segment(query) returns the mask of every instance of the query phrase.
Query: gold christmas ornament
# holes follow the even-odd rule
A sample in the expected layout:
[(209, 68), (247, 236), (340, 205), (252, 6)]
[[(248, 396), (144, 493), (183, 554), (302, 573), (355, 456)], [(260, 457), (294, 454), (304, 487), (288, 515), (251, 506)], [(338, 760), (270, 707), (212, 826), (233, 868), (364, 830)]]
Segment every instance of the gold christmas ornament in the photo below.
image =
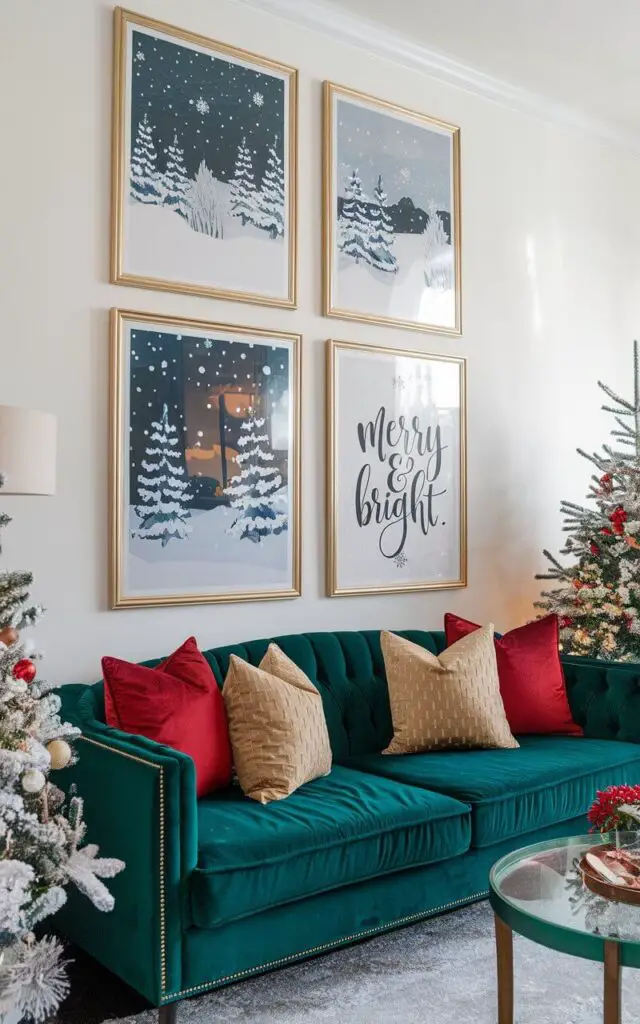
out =
[(60, 739), (50, 741), (47, 745), (47, 749), (50, 755), (51, 761), (51, 769), (56, 770), (63, 769), (69, 764), (72, 754), (71, 748), (67, 742)]
[(0, 630), (0, 642), (5, 644), (6, 646), (10, 646), (16, 643), (19, 638), (19, 632), (13, 627), (9, 626)]
[(36, 794), (41, 792), (46, 782), (45, 775), (40, 771), (36, 769), (30, 769), (22, 776), (22, 787), (27, 794)]

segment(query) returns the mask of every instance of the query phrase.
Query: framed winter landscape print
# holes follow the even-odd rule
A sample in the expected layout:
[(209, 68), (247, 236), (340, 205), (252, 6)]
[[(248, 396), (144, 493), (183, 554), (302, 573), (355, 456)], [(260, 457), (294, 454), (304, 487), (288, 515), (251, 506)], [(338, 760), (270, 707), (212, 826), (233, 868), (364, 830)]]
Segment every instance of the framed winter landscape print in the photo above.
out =
[(112, 607), (124, 607), (289, 598), (300, 595), (300, 339), (299, 335), (112, 309), (112, 489), (111, 512), (112, 564)]
[(464, 587), (466, 583), (466, 364), (464, 359), (329, 340), (327, 344), (327, 587), (329, 596), (376, 594)]
[(446, 123), (342, 87), (325, 82), (325, 126), (324, 283), (326, 315), (457, 335), (461, 333), (460, 217), (460, 154), (459, 129)]
[(114, 68), (112, 276), (113, 282), (285, 307), (296, 305), (296, 171), (297, 73), (295, 69), (116, 7)]

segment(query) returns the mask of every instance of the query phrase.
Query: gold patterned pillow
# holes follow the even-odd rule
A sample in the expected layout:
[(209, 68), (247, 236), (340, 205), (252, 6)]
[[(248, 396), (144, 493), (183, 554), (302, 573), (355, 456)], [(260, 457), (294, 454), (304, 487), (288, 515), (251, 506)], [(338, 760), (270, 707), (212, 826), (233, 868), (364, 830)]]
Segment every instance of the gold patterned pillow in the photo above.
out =
[(285, 798), (305, 783), (330, 772), (332, 760), (331, 750), (321, 697), (317, 689), (302, 670), (274, 644), (270, 645), (258, 668), (232, 654), (223, 690), (235, 767), (239, 783), (245, 795), (261, 803), (266, 803)]
[(384, 754), (400, 754), (456, 748), (517, 748), (519, 744), (511, 734), (500, 693), (492, 625), (475, 631), (452, 645), (437, 657), (422, 647), (389, 632), (381, 633), (381, 643), (388, 683), (394, 735)]

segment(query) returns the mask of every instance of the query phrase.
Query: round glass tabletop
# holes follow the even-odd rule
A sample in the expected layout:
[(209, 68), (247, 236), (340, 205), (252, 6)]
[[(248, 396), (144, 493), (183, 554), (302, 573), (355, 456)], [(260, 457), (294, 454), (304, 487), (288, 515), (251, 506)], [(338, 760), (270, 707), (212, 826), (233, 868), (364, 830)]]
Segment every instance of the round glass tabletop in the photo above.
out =
[[(640, 968), (640, 907), (603, 898), (586, 887), (578, 866), (580, 859), (589, 849), (611, 842), (613, 837), (592, 834), (583, 836), (554, 840), (526, 847), (507, 855), (495, 864), (490, 875), (490, 901), (497, 916), (513, 930), (539, 943), (564, 952), (594, 960), (603, 960), (605, 940), (613, 940), (620, 944), (620, 964)], [(640, 836), (636, 833), (621, 833), (618, 840), (623, 847), (634, 847), (640, 854)]]

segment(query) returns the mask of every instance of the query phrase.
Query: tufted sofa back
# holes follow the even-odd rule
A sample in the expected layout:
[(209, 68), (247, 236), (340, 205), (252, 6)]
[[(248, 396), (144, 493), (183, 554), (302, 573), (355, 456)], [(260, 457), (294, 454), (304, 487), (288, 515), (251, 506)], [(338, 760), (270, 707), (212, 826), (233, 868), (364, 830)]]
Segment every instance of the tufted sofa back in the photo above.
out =
[[(226, 674), (231, 653), (253, 664), (259, 664), (270, 642), (275, 642), (307, 675), (317, 687), (322, 697), (334, 758), (340, 762), (351, 756), (369, 753), (378, 753), (391, 741), (392, 728), (388, 692), (380, 641), (380, 631), (324, 632), (297, 634), (259, 640), (203, 652), (221, 687)], [(440, 632), (412, 631), (397, 631), (400, 635), (437, 654), (445, 647), (444, 634)]]

